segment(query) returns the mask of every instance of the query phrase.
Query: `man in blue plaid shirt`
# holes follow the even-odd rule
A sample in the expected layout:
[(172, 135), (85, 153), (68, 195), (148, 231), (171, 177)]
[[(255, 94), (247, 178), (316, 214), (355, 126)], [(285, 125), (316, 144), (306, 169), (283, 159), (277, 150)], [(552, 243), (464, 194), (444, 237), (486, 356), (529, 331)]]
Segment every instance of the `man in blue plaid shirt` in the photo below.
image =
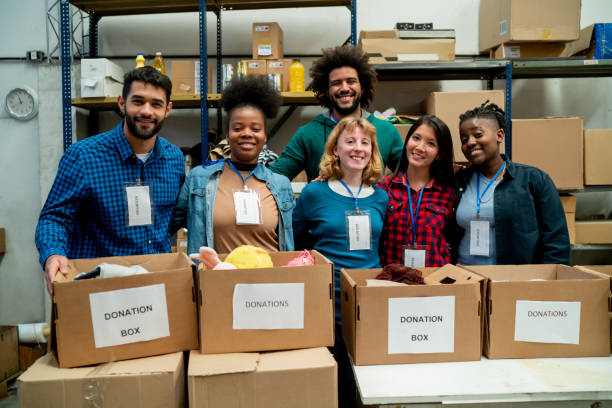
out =
[(123, 121), (111, 131), (90, 137), (71, 146), (64, 154), (60, 162), (54, 183), (39, 217), (35, 239), (40, 256), (39, 261), (44, 269), (48, 292), (52, 293), (52, 283), (58, 271), (66, 275), (68, 259), (159, 253), (170, 252), (169, 221), (185, 176), (184, 158), (180, 150), (157, 134), (172, 108), (170, 97), (172, 85), (170, 79), (150, 66), (129, 71), (125, 76), (122, 95), (118, 97), (118, 105), (124, 117)]

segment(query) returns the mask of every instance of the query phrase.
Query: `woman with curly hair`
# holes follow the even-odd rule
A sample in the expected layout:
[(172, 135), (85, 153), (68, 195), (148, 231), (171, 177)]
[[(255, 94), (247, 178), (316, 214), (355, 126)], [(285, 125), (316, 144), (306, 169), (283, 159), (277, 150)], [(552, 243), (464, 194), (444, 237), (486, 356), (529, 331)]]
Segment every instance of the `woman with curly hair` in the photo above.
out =
[(218, 253), (228, 253), (238, 246), (246, 244), (257, 246), (269, 251), (293, 251), (292, 212), (296, 204), (290, 181), (286, 177), (273, 173), (257, 161), (266, 141), (265, 120), (274, 118), (279, 110), (280, 96), (276, 91), (270, 88), (263, 77), (250, 77), (235, 81), (223, 91), (221, 103), (227, 114), (227, 139), (231, 148), (231, 157), (208, 165), (198, 166), (189, 173), (183, 186), (173, 216), (171, 228), (188, 227), (188, 253), (197, 253), (200, 246), (213, 247)]
[(463, 265), (528, 264), (551, 263), (558, 264), (569, 264), (570, 249), (567, 225), (559, 195), (551, 178), (539, 168), (511, 162), (506, 156), (500, 153), (500, 146), (506, 133), (506, 125), (504, 111), (496, 105), (488, 102), (460, 116), (460, 136), (462, 152), (472, 166), (457, 173), (457, 198), (454, 211), (458, 228), (454, 250), (454, 260)]
[(399, 133), (391, 123), (377, 118), (365, 110), (373, 100), (376, 81), (376, 72), (368, 60), (367, 54), (357, 47), (345, 45), (323, 50), (323, 56), (314, 62), (309, 72), (312, 79), (312, 88), (320, 103), (328, 111), (318, 115), (311, 121), (298, 129), (277, 161), (270, 166), (271, 170), (292, 178), (305, 169), (309, 182), (318, 176), (320, 158), (322, 157), (325, 144), (332, 130), (340, 120), (346, 117), (362, 118), (375, 126), (383, 167), (395, 168), (400, 157), (403, 143)]

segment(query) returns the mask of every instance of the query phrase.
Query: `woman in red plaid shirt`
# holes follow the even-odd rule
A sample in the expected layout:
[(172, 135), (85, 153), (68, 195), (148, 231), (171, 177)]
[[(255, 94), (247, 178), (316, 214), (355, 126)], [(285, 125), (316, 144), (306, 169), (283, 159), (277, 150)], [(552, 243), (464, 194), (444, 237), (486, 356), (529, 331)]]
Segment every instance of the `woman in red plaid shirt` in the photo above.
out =
[(388, 193), (389, 204), (384, 223), (380, 246), (381, 258), (381, 265), (396, 263), (414, 267), (428, 267), (441, 266), (451, 262), (449, 247), (445, 235), (445, 228), (451, 227), (452, 207), (456, 194), (452, 161), (453, 155), (451, 135), (447, 125), (434, 115), (425, 115), (415, 122), (408, 133), (398, 167), (395, 173), (380, 180), (377, 185)]

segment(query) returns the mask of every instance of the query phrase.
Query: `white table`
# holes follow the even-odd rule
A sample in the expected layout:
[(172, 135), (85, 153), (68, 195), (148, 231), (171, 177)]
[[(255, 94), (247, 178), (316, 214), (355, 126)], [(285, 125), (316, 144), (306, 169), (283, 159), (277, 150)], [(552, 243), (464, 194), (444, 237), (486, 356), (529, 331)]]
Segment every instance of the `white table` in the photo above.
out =
[[(466, 362), (365, 366), (353, 366), (358, 388), (363, 404), (482, 404), (501, 403), (505, 406), (514, 403), (558, 401), (599, 401), (612, 400), (612, 357), (582, 358), (516, 359), (489, 360), (483, 357), (480, 361)], [(612, 406), (607, 402), (599, 406)]]

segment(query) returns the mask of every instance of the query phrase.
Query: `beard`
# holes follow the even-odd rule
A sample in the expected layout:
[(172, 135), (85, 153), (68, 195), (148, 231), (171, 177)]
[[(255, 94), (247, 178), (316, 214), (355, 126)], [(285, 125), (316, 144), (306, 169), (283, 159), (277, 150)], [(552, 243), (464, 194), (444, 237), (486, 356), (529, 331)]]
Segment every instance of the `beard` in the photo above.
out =
[(125, 116), (125, 120), (128, 128), (133, 135), (138, 138), (142, 140), (147, 140), (158, 134), (161, 129), (162, 125), (163, 125), (164, 119), (159, 121), (155, 121), (155, 126), (149, 130), (145, 130), (138, 127), (135, 122), (135, 118), (126, 113)]
[(361, 95), (356, 93), (354, 97), (353, 103), (348, 107), (344, 107), (340, 106), (335, 97), (331, 97), (332, 107), (337, 113), (343, 116), (346, 116), (354, 112), (360, 105), (360, 101)]

